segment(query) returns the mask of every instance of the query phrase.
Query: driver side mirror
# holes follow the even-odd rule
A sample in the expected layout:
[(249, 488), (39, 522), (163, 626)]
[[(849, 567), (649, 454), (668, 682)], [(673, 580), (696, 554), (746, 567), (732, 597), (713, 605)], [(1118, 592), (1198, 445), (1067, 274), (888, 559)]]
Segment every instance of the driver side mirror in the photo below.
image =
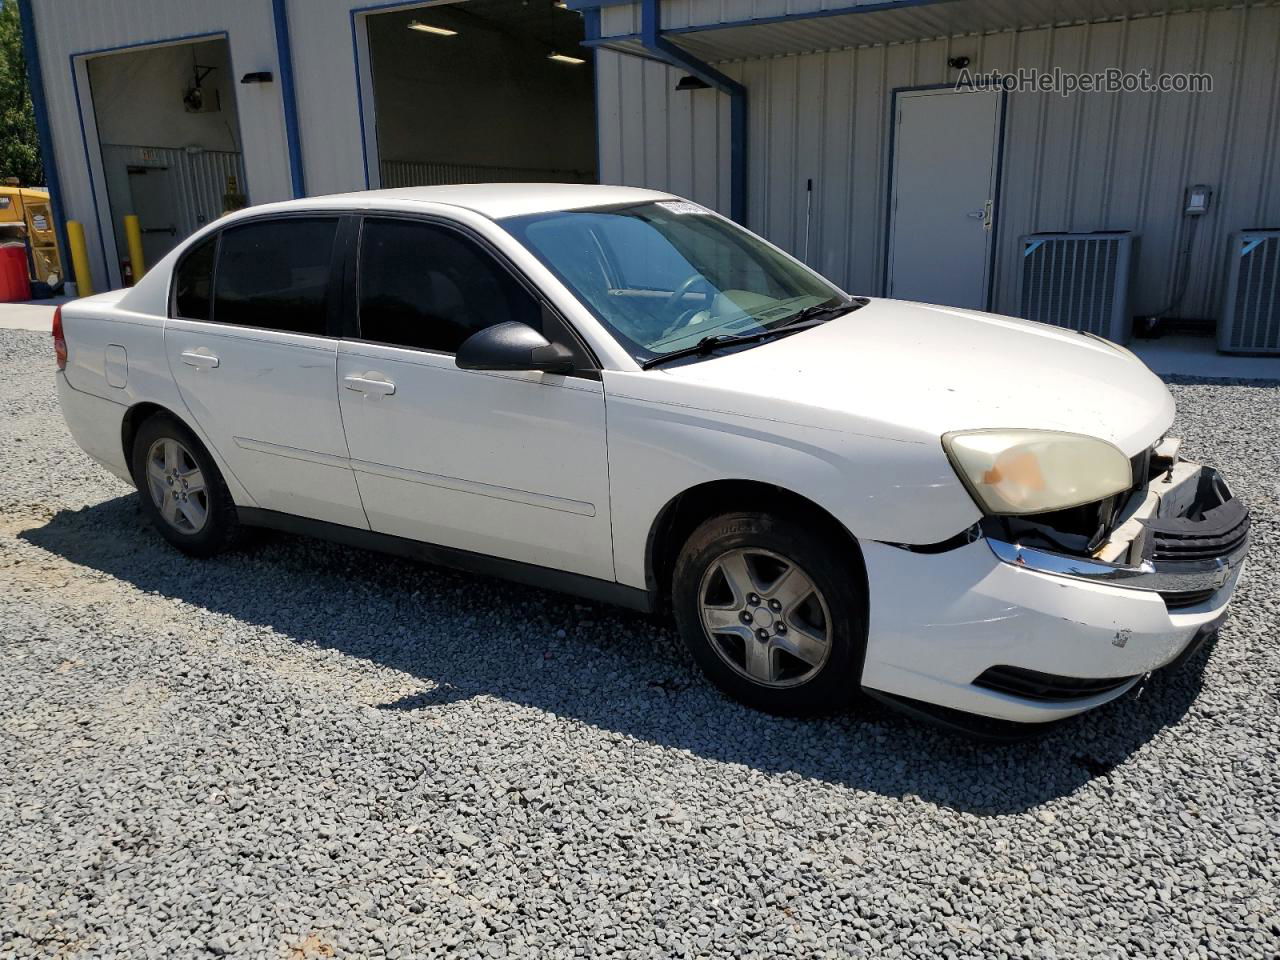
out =
[(565, 346), (550, 342), (533, 328), (521, 322), (509, 321), (485, 328), (475, 333), (462, 343), (456, 352), (455, 363), (458, 368), (466, 370), (523, 371), (537, 370), (548, 373), (567, 374), (574, 370), (573, 354)]

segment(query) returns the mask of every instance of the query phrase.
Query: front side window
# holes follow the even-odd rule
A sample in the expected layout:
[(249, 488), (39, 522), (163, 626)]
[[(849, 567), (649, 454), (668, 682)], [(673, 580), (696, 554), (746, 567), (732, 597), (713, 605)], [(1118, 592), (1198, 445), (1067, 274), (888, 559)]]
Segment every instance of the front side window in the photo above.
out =
[(601, 208), (536, 214), (504, 219), (501, 225), (532, 252), (568, 286), (640, 363), (691, 347), (707, 337), (747, 335), (766, 332), (787, 324), (809, 308), (848, 304), (846, 296), (824, 279), (784, 256), (748, 232), (687, 202), (661, 201), (618, 208)]
[(176, 269), (174, 287), (174, 316), (185, 319), (205, 321), (209, 319), (212, 299), (212, 278), (217, 239), (215, 234), (199, 243), (183, 257)]
[(362, 225), (358, 278), (360, 335), (364, 339), (398, 346), (452, 353), (477, 330), (508, 321), (519, 321), (539, 329), (541, 311), (536, 300), (486, 250), (458, 231), (434, 224), (405, 220), (368, 218)]
[(254, 222), (222, 230), (215, 281), (213, 320), (218, 323), (316, 335), (326, 334), (326, 299), (338, 222), (336, 218), (289, 218), (277, 220)]

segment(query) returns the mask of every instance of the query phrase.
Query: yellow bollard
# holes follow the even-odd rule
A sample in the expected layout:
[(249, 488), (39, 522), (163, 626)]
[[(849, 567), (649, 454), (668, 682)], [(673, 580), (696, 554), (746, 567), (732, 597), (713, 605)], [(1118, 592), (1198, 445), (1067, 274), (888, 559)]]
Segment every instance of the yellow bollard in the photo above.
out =
[(91, 296), (94, 292), (92, 277), (89, 266), (84, 230), (82, 224), (76, 221), (69, 220), (66, 224), (67, 236), (78, 295), (83, 296)]
[(136, 215), (126, 215), (123, 220), (126, 235), (130, 261), (132, 268), (133, 280), (135, 284), (140, 280), (146, 269), (143, 252), (142, 235), (139, 220)]

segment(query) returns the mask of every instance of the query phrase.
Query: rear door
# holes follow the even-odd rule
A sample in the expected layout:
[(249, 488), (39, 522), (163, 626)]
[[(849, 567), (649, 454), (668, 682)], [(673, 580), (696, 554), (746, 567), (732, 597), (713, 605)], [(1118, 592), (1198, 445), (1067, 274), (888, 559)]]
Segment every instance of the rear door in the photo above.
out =
[(597, 372), (588, 370), (578, 375), (460, 370), (455, 364), (455, 350), (472, 332), (513, 319), (542, 329), (549, 339), (564, 340), (566, 331), (544, 329), (558, 321), (505, 262), (474, 237), (453, 226), (427, 220), (368, 217), (360, 232), (354, 288), (358, 336), (340, 343), (338, 369), (342, 415), (358, 485), (372, 530), (449, 547), (608, 580), (613, 580), (603, 388)]
[(291, 216), (256, 220), (231, 226), (191, 250), (178, 266), (165, 343), (170, 368), (192, 418), (261, 508), (356, 527), (367, 527), (348, 455), (338, 407), (336, 380), (337, 349), (336, 328), (342, 286), (341, 217)]

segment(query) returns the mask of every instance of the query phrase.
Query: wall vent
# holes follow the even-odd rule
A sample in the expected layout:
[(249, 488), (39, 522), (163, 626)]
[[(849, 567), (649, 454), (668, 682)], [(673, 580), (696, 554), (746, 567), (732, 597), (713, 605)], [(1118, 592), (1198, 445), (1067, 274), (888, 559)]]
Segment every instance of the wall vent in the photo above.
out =
[(1219, 351), (1230, 353), (1280, 353), (1280, 229), (1242, 231), (1232, 235), (1229, 242), (1225, 296), (1217, 330)]
[(1020, 293), (1020, 315), (1027, 319), (1095, 334), (1117, 343), (1128, 343), (1132, 333), (1132, 312), (1130, 306), (1131, 271), (1136, 259), (1137, 235), (1131, 232), (1109, 231), (1089, 233), (1040, 233), (1022, 237), (1022, 273)]

